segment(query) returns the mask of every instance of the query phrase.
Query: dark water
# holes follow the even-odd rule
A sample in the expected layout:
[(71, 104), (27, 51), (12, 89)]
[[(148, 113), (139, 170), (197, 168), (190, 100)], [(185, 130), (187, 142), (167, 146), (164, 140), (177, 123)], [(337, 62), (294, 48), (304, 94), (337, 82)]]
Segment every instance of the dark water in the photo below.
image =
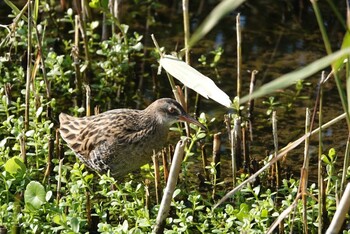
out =
[[(243, 95), (248, 94), (250, 75), (249, 70), (258, 70), (257, 79), (257, 86), (261, 85), (282, 75), (302, 67), (326, 55), (323, 42), (310, 1), (266, 1), (248, 1), (238, 9), (222, 19), (212, 31), (193, 48), (191, 55), (192, 66), (213, 79), (232, 99), (236, 94), (236, 14), (240, 13), (242, 32), (242, 65)], [(302, 136), (304, 132), (305, 107), (313, 109), (315, 100), (317, 83), (321, 75), (320, 71), (305, 82), (299, 97), (306, 97), (292, 101), (291, 111), (286, 111), (283, 104), (276, 108), (278, 119), (279, 145), (282, 147)], [(155, 17), (159, 23), (149, 28), (148, 33), (154, 33), (160, 45), (165, 47), (168, 52), (183, 48), (183, 33), (181, 3), (175, 2), (171, 5), (163, 5), (162, 11), (158, 12)], [(269, 116), (265, 114), (267, 107), (261, 103), (269, 98), (268, 97), (256, 99), (256, 108), (254, 122), (254, 140), (251, 144), (250, 150), (253, 158), (260, 160), (273, 151), (273, 143)], [(330, 147), (334, 147), (339, 153), (339, 162), (342, 161), (347, 135), (346, 124), (344, 120), (324, 132), (324, 153), (328, 152)], [(319, 2), (325, 25), (334, 50), (339, 49), (343, 38), (344, 29), (325, 2)], [(328, 121), (342, 113), (342, 109), (334, 81), (329, 81), (324, 88), (324, 122)], [(191, 1), (190, 11), (192, 31), (208, 14), (214, 5), (206, 2), (202, 5), (197, 1)], [(303, 145), (288, 154), (283, 164), (286, 170), (298, 176), (303, 162)], [(221, 60), (217, 66), (219, 79), (213, 69), (203, 66), (197, 61), (201, 54), (207, 54), (221, 46), (224, 51)], [(227, 110), (213, 101), (202, 99), (201, 108), (211, 117), (216, 117), (220, 122)], [(291, 87), (287, 90), (282, 90), (270, 96), (275, 96), (277, 101), (284, 103), (290, 102), (295, 92), (295, 87)], [(317, 167), (317, 138), (313, 137), (310, 147), (310, 151), (312, 156), (310, 164), (313, 180)], [(223, 158), (229, 159), (228, 145), (224, 138)], [(169, 87), (165, 75), (157, 78), (164, 85), (160, 87)], [(223, 132), (225, 137), (224, 123), (217, 125), (215, 130)], [(340, 12), (345, 16), (345, 3), (339, 3), (338, 9), (344, 9)], [(165, 95), (169, 94), (170, 89), (161, 92)], [(148, 46), (153, 46), (150, 40)]]
[[(250, 75), (248, 71), (257, 70), (257, 87), (281, 75), (300, 68), (321, 57), (326, 55), (322, 39), (310, 1), (296, 0), (286, 1), (267, 0), (246, 2), (235, 11), (224, 17), (214, 29), (193, 47), (191, 54), (191, 63), (193, 67), (212, 78), (217, 84), (222, 89), (233, 99), (236, 95), (236, 15), (240, 13), (242, 32), (242, 65), (243, 95), (247, 94), (249, 89)], [(138, 2), (138, 3), (123, 1), (121, 6), (120, 21), (130, 26), (129, 32), (135, 31), (144, 35), (143, 44), (150, 50), (154, 48), (150, 35), (154, 34), (160, 46), (164, 46), (167, 52), (177, 51), (183, 47), (183, 21), (181, 1)], [(299, 95), (307, 98), (293, 100), (291, 111), (285, 111), (286, 104), (277, 107), (280, 148), (302, 136), (304, 129), (305, 107), (313, 108), (317, 84), (321, 72), (304, 82), (304, 87)], [(270, 123), (270, 116), (265, 114), (267, 107), (261, 103), (269, 98), (257, 98), (254, 116), (254, 140), (249, 147), (252, 157), (260, 160), (273, 151), (273, 144)], [(156, 75), (156, 61), (148, 61), (138, 70), (140, 78), (145, 73), (149, 73), (140, 88), (143, 96), (147, 99), (153, 99), (159, 97), (172, 96), (170, 86), (164, 73), (160, 76)], [(327, 3), (319, 1), (322, 14), (334, 51), (339, 48), (345, 30), (336, 18)], [(335, 147), (341, 159), (344, 152), (347, 134), (344, 121), (326, 130), (324, 136), (324, 148), (326, 153), (330, 147)], [(324, 115), (324, 121), (328, 121), (342, 113), (342, 109), (335, 84), (332, 79), (325, 86)], [(223, 120), (223, 114), (227, 113), (227, 109), (213, 101), (202, 98), (199, 112), (205, 111), (209, 117), (218, 119), (212, 131), (216, 132), (221, 131), (226, 136)], [(190, 1), (191, 32), (195, 30), (217, 3), (217, 1), (203, 1)], [(285, 168), (291, 168), (293, 173), (298, 175), (303, 161), (303, 151), (301, 146), (287, 156), (284, 164)], [(203, 54), (207, 56), (209, 61), (213, 57), (210, 52), (220, 47), (225, 51), (216, 67), (217, 71), (207, 66), (202, 66), (197, 59)], [(282, 103), (290, 102), (295, 92), (295, 87), (271, 95)], [(311, 166), (315, 173), (317, 165), (317, 141), (315, 137), (311, 144), (312, 161)], [(229, 159), (227, 140), (224, 136), (222, 151), (224, 159)], [(337, 6), (345, 17), (345, 1), (340, 1)], [(189, 92), (191, 108), (194, 98), (194, 92)], [(7, 15), (8, 10), (2, 8), (5, 12), (1, 15)], [(190, 111), (194, 111), (193, 106)]]

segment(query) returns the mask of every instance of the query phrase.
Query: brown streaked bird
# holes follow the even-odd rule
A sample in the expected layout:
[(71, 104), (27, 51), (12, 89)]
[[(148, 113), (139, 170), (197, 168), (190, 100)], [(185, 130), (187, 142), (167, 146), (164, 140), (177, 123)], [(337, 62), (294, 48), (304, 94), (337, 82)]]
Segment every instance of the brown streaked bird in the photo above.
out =
[(61, 113), (59, 117), (60, 121), (60, 132), (62, 137), (81, 161), (91, 168), (99, 172), (104, 173), (110, 170), (111, 174), (116, 177), (121, 177), (149, 162), (154, 151), (157, 152), (163, 147), (167, 140), (169, 128), (173, 123), (181, 121), (192, 123), (201, 127), (205, 128), (202, 124), (187, 114), (179, 103), (173, 99), (167, 98), (157, 99), (144, 110), (126, 109), (117, 109), (108, 111), (94, 116), (78, 118)]

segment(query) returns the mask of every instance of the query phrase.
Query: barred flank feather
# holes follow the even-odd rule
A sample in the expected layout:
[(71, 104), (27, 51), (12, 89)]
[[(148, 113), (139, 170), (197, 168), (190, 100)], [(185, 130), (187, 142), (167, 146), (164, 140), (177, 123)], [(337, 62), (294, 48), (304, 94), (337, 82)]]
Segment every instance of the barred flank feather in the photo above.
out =
[(100, 172), (107, 172), (109, 169), (114, 176), (122, 176), (136, 169), (150, 161), (153, 150), (157, 151), (161, 149), (166, 141), (170, 125), (177, 121), (188, 121), (203, 127), (199, 122), (187, 115), (179, 103), (172, 99), (165, 98), (157, 100), (144, 110), (120, 109), (108, 111), (98, 115), (94, 116), (78, 118), (61, 113), (59, 117), (60, 121), (60, 132), (62, 137), (70, 148), (74, 151), (78, 158), (89, 167)]

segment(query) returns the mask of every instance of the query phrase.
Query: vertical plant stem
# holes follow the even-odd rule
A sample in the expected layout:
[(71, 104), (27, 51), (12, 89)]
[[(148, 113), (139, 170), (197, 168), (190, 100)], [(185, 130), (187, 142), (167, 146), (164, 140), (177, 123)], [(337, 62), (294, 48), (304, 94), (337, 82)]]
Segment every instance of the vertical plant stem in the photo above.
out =
[(181, 163), (183, 158), (185, 146), (185, 141), (187, 140), (180, 140), (177, 144), (175, 150), (173, 160), (171, 166), (169, 178), (169, 180), (164, 191), (164, 192), (156, 220), (156, 225), (154, 226), (153, 233), (159, 234), (157, 233), (163, 233), (164, 227), (164, 222), (168, 214), (170, 207), (172, 197), (174, 192), (178, 177), (181, 167)]
[(149, 211), (150, 205), (150, 194), (149, 187), (151, 183), (152, 182), (148, 179), (145, 179), (145, 206)]
[[(250, 141), (253, 142), (253, 120), (254, 104), (254, 100), (253, 98), (249, 98), (248, 105), (248, 113), (249, 131)], [(249, 91), (249, 95), (251, 95), (253, 93), (255, 84), (255, 77), (258, 72), (257, 70), (253, 70), (251, 73), (251, 77)]]
[(61, 188), (62, 174), (63, 159), (64, 160), (63, 158), (59, 160), (58, 171), (57, 188), (56, 192), (57, 190), (56, 201), (57, 205), (59, 205), (59, 203), (61, 196), (61, 192), (60, 194)]
[[(189, 16), (189, 9), (188, 11), (189, 0), (184, 0), (182, 1), (183, 13), (184, 33), (185, 54), (185, 60), (187, 64), (190, 64), (190, 54), (189, 41), (190, 35)], [(188, 90), (186, 86), (184, 92), (185, 99), (186, 105), (188, 102)], [(188, 111), (187, 109), (186, 111)]]
[[(89, 80), (86, 74), (87, 74), (87, 71), (90, 70), (91, 65), (90, 58), (89, 47), (87, 35), (86, 30), (86, 20), (80, 18), (79, 21), (79, 27), (82, 39), (83, 39), (84, 49), (85, 63), (87, 68), (85, 69), (84, 74), (85, 82), (88, 83), (89, 83)], [(85, 0), (81, 0), (83, 1)]]
[(152, 158), (154, 169), (155, 184), (156, 196), (156, 204), (159, 204), (159, 199), (161, 191), (160, 188), (160, 180), (159, 165), (158, 158), (155, 152), (154, 151)]
[(54, 153), (54, 141), (52, 137), (50, 137), (48, 147), (48, 152), (47, 163), (46, 170), (44, 175), (43, 182), (41, 183), (46, 184), (44, 183), (49, 182), (49, 179), (48, 179), (51, 173), (52, 169), (52, 161)]
[(304, 161), (303, 166), (301, 170), (301, 180), (300, 191), (302, 195), (303, 209), (303, 233), (308, 233), (307, 211), (307, 189), (308, 179), (309, 159), (310, 161), (309, 154), (309, 147), (310, 137), (309, 133), (310, 129), (310, 112), (308, 108), (307, 107), (306, 112), (305, 133), (308, 137), (305, 138), (304, 157)]
[(320, 234), (324, 233), (323, 230), (324, 221), (323, 220), (323, 211), (324, 209), (323, 204), (324, 198), (323, 196), (324, 192), (322, 166), (322, 158), (321, 160), (323, 150), (323, 146), (322, 141), (323, 143), (322, 132), (323, 112), (323, 83), (325, 74), (326, 73), (322, 72), (322, 76), (319, 85), (319, 116), (318, 114), (319, 124), (320, 130), (318, 134), (318, 144), (319, 142), (318, 149), (318, 234)]
[(212, 194), (212, 198), (214, 201), (216, 192), (216, 187), (218, 180), (221, 176), (221, 167), (220, 163), (221, 159), (220, 153), (221, 141), (221, 133), (219, 132), (215, 134), (214, 133), (213, 140), (213, 165), (215, 168), (213, 175), (212, 182), (213, 187)]
[[(176, 100), (179, 101), (181, 100), (179, 99), (181, 99), (179, 94), (176, 88), (176, 87), (173, 77), (167, 73), (166, 72), (171, 88)], [(162, 57), (163, 56), (160, 49), (159, 45), (155, 38), (154, 34), (151, 34), (151, 37), (155, 46), (158, 51), (160, 56)], [(159, 72), (160, 74), (160, 69)]]
[[(30, 94), (31, 74), (31, 63), (32, 55), (31, 57), (32, 50), (31, 52), (32, 44), (32, 1), (28, 0), (28, 9), (27, 7), (28, 13), (28, 19), (27, 50), (27, 63), (26, 78), (26, 82), (25, 103), (25, 109), (24, 128), (24, 132), (27, 132), (29, 128), (29, 122), (30, 102)], [(24, 163), (26, 164), (27, 162), (25, 147), (24, 145), (24, 151), (21, 152)], [(25, 141), (25, 134), (23, 137), (24, 143)]]
[(91, 108), (90, 104), (91, 100), (91, 90), (89, 85), (84, 85), (84, 86), (86, 90), (86, 116), (90, 116), (91, 114)]
[[(277, 157), (278, 152), (279, 148), (278, 141), (278, 135), (277, 120), (276, 111), (273, 111), (272, 116), (272, 127), (273, 133), (274, 151), (274, 157)], [(280, 183), (281, 181), (280, 174), (280, 168), (279, 161), (277, 161), (274, 166), (274, 170), (276, 182), (276, 190), (277, 192), (280, 187)]]
[(233, 129), (230, 131), (231, 137), (230, 136), (231, 142), (231, 159), (232, 171), (233, 187), (237, 186), (236, 185), (236, 176), (237, 172), (236, 155), (236, 143), (237, 143), (236, 139), (236, 135), (234, 129)]
[(246, 134), (246, 126), (243, 126), (242, 129), (242, 133), (241, 131), (242, 137), (242, 149), (243, 163), (243, 167), (245, 171), (249, 172), (250, 168), (250, 161), (249, 152), (247, 147)]
[(348, 183), (345, 190), (343, 195), (341, 199), (334, 215), (331, 223), (328, 228), (326, 232), (326, 234), (335, 234), (340, 233), (341, 229), (347, 214), (349, 212), (350, 206), (350, 183)]
[(214, 134), (213, 139), (214, 137), (213, 144), (213, 161), (215, 165), (216, 170), (216, 178), (220, 178), (221, 176), (221, 169), (220, 160), (221, 162), (220, 156), (221, 138), (221, 132), (217, 132), (219, 133)]
[(241, 67), (242, 63), (241, 59), (242, 57), (241, 44), (241, 36), (240, 19), (240, 14), (238, 13), (236, 17), (236, 24), (237, 42), (237, 95), (239, 99), (241, 96)]
[(164, 148), (162, 151), (162, 161), (163, 165), (164, 177), (164, 182), (166, 183), (168, 179), (169, 173), (168, 163), (167, 156), (167, 152)]
[(209, 177), (208, 168), (207, 170), (208, 163), (207, 156), (205, 148), (206, 148), (206, 145), (204, 144), (201, 149), (201, 154), (202, 162), (203, 170), (205, 177), (206, 180), (209, 181)]
[(76, 101), (75, 105), (77, 105), (77, 102), (80, 97), (81, 99), (82, 89), (82, 82), (80, 70), (80, 60), (79, 55), (80, 57), (79, 44), (79, 22), (80, 20), (79, 15), (75, 15), (75, 28), (74, 41), (74, 45), (72, 48), (72, 52), (71, 52), (73, 59), (74, 68), (75, 74), (75, 85), (77, 92), (76, 98), (75, 102)]
[(92, 222), (91, 207), (91, 202), (90, 193), (87, 189), (85, 192), (86, 198), (86, 217), (89, 230), (91, 230), (92, 226)]
[(241, 122), (241, 118), (239, 117), (235, 117), (234, 122), (235, 145), (235, 153), (236, 167), (239, 167), (239, 169), (242, 165), (242, 137)]

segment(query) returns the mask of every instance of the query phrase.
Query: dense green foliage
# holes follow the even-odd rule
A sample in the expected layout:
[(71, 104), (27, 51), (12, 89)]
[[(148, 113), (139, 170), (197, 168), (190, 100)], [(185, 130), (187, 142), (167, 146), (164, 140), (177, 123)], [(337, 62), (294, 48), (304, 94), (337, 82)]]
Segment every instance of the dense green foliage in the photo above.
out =
[[(77, 26), (74, 17), (76, 13), (69, 9), (61, 13), (56, 12), (49, 1), (39, 1), (37, 8), (41, 16), (34, 20), (32, 35), (31, 79), (30, 86), (26, 87), (26, 71), (28, 36), (28, 24), (24, 17), (15, 18), (18, 14), (12, 16), (14, 27), (0, 28), (0, 121), (0, 226), (14, 233), (85, 233), (93, 230), (102, 233), (147, 233), (152, 231), (159, 207), (156, 203), (154, 186), (152, 168), (144, 167), (140, 177), (130, 175), (119, 181), (108, 175), (100, 175), (86, 169), (64, 145), (56, 134), (58, 114), (63, 111), (82, 116), (85, 112), (86, 88), (83, 84), (88, 84), (91, 91), (91, 106), (98, 106), (103, 110), (125, 105), (142, 100), (138, 93), (139, 71), (137, 64), (142, 59), (151, 59), (156, 67), (156, 52), (147, 53), (142, 44), (143, 37), (139, 33), (130, 31), (128, 26), (116, 23), (118, 33), (103, 41), (100, 35), (101, 21), (86, 21), (85, 29), (78, 29), (85, 32), (85, 40), (79, 39), (79, 49), (74, 46), (74, 30)], [(191, 141), (187, 149), (182, 172), (165, 227), (165, 233), (265, 233), (277, 217), (292, 204), (299, 190), (300, 180), (293, 178), (284, 178), (278, 190), (268, 184), (269, 176), (268, 171), (260, 177), (260, 183), (250, 184), (238, 193), (228, 202), (216, 209), (212, 208), (216, 201), (228, 192), (232, 182), (216, 183), (216, 165), (207, 166), (209, 177), (202, 186), (191, 168), (199, 159), (201, 154), (199, 146), (212, 141), (215, 125), (220, 125), (215, 120), (209, 121), (206, 115), (202, 114), (199, 121), (208, 126), (209, 131), (205, 134), (196, 128), (192, 130)], [(330, 221), (336, 209), (336, 194), (339, 188), (339, 173), (333, 169), (336, 162), (336, 152), (332, 150), (322, 158), (326, 167), (326, 220)], [(318, 191), (314, 183), (308, 186), (307, 207), (307, 217), (309, 230), (316, 233), (318, 222), (317, 218), (318, 206), (317, 197)], [(302, 201), (298, 201), (294, 214), (283, 221), (284, 232), (300, 233), (303, 229), (302, 212)], [(211, 64), (203, 54), (200, 60), (203, 65), (209, 64), (219, 79), (216, 68), (223, 52), (221, 48), (209, 53), (215, 56)], [(269, 116), (276, 106), (284, 105), (270, 97), (266, 112)], [(300, 82), (296, 92), (285, 106), (289, 111), (303, 86)], [(92, 6), (104, 12), (106, 7), (98, 5), (99, 1), (92, 1)], [(247, 173), (241, 173), (236, 180), (238, 184), (248, 177)], [(25, 108), (29, 110), (29, 123), (25, 122)], [(30, 89), (28, 107), (25, 103), (27, 89)], [(152, 9), (156, 7), (149, 1), (141, 1)], [(175, 131), (183, 133), (181, 126), (176, 126)], [(212, 197), (213, 186), (217, 193)], [(82, 75), (77, 79), (77, 72)]]

